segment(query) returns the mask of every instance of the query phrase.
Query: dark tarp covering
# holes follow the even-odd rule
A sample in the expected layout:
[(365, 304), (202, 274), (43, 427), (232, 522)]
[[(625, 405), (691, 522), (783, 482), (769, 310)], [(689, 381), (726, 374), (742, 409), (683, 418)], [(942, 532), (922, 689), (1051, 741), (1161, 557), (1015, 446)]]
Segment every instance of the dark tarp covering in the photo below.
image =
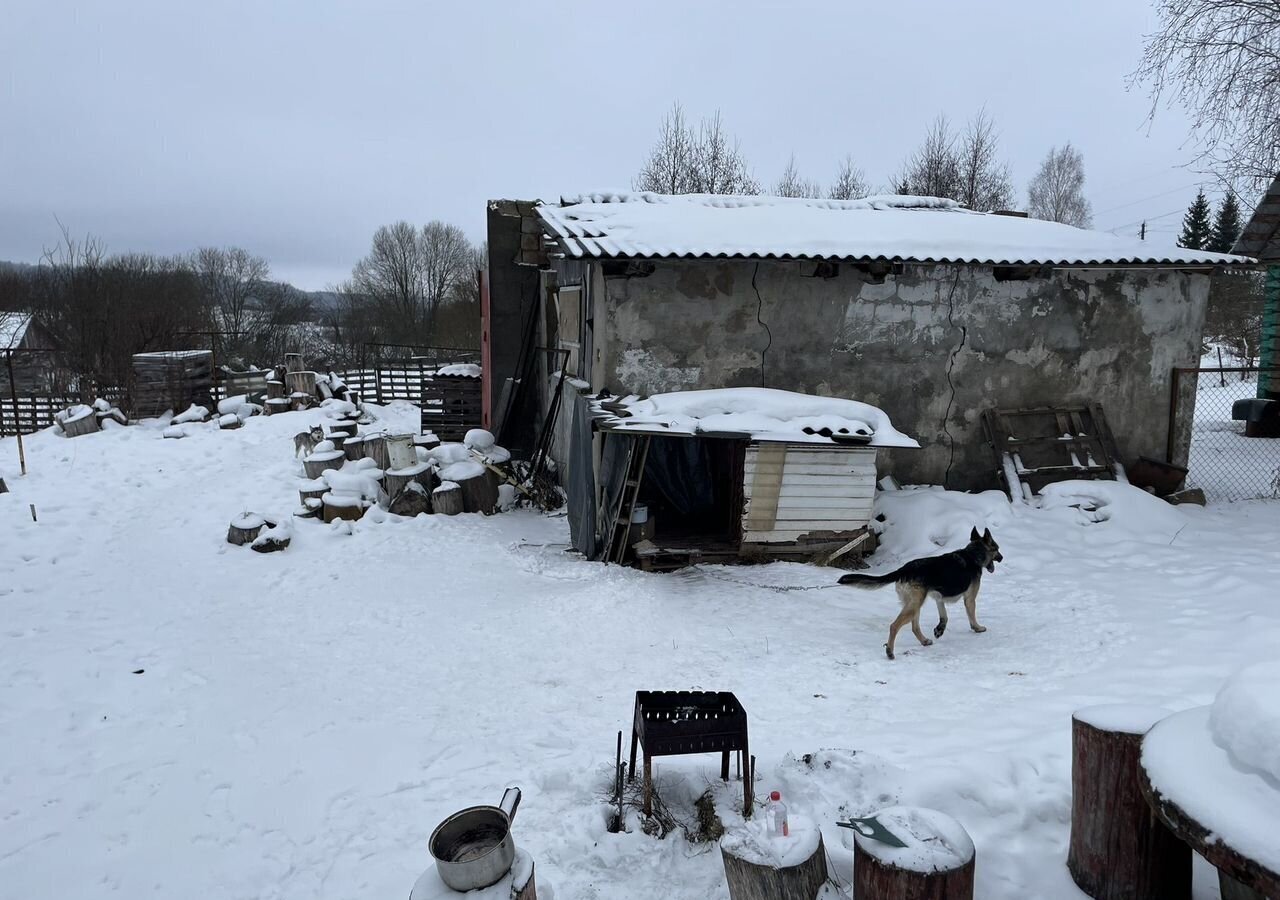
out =
[(596, 521), (596, 495), (592, 440), (592, 418), (587, 397), (578, 393), (574, 399), (572, 426), (570, 433), (569, 461), (566, 489), (568, 495), (567, 510), (570, 526), (572, 546), (590, 560), (596, 557), (598, 544)]
[(709, 441), (680, 437), (652, 439), (646, 462), (644, 482), (649, 489), (659, 491), (668, 505), (683, 518), (700, 515), (716, 507), (716, 496), (711, 476), (712, 468)]

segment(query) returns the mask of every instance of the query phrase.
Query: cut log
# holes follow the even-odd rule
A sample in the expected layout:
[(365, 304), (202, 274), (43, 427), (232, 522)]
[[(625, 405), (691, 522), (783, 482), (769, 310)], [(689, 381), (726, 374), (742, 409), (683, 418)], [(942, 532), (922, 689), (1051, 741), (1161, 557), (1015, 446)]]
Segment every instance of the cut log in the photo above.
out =
[(326, 524), (338, 520), (358, 520), (363, 516), (365, 509), (364, 502), (360, 496), (352, 494), (335, 494), (331, 492), (326, 494), (322, 497), (323, 511), (323, 520)]
[(429, 514), (431, 510), (431, 495), (427, 488), (416, 482), (410, 482), (406, 487), (393, 497), (388, 506), (388, 511), (394, 514), (411, 518), (423, 514)]
[(385, 470), (388, 466), (388, 457), (384, 434), (366, 435), (363, 443), (364, 455), (375, 461), (377, 468)]
[(343, 444), (343, 448), (345, 456), (348, 461), (355, 461), (364, 457), (364, 437), (356, 435), (348, 437)]
[(315, 405), (315, 396), (304, 392), (294, 392), (289, 396), (290, 406), (291, 409), (297, 411), (308, 409)]
[(1192, 856), (1190, 848), (1162, 824), (1142, 794), (1139, 773), (1142, 735), (1171, 711), (1154, 706), (1105, 705), (1078, 710), (1073, 716), (1072, 813), (1068, 868), (1077, 886), (1095, 900), (1188, 900), (1191, 896)]
[(310, 507), (309, 500), (320, 501), (324, 494), (329, 492), (330, 488), (324, 479), (317, 478), (312, 480), (299, 480), (298, 484), (301, 505), (305, 507)]
[(91, 406), (76, 406), (59, 413), (55, 418), (67, 437), (75, 437), (97, 432), (99, 428), (99, 423), (95, 412)]
[(267, 381), (267, 396), (268, 400), (273, 399), (280, 399), (285, 397), (286, 393), (284, 381), (272, 379)]
[(434, 514), (451, 515), (456, 515), (464, 512), (464, 503), (461, 489), (456, 482), (444, 482), (432, 491), (432, 510)]
[[(481, 896), (498, 900), (538, 900), (534, 860), (517, 846), (511, 868), (497, 883), (481, 891), (471, 892), (471, 896)], [(409, 900), (460, 900), (466, 896), (449, 888), (438, 875), (435, 865), (431, 865), (418, 879), (410, 891)]]
[(748, 822), (727, 832), (721, 840), (721, 854), (731, 900), (815, 900), (827, 879), (826, 855), (821, 833), (815, 824), (798, 815), (789, 820), (790, 835), (786, 837), (770, 837), (763, 822)]
[(266, 415), (270, 415), (281, 412), (288, 412), (291, 408), (291, 400), (287, 397), (275, 397), (267, 400), (264, 405), (264, 411)]
[(316, 397), (316, 373), (312, 371), (293, 371), (286, 374), (285, 379), (285, 386), (290, 395), (305, 394), (312, 398)]
[(264, 528), (275, 525), (259, 514), (246, 512), (233, 519), (230, 524), (226, 542), (239, 546), (252, 543)]
[(435, 487), (436, 480), (434, 471), (428, 463), (418, 463), (405, 469), (386, 469), (384, 485), (387, 496), (393, 500), (412, 483), (417, 483), (429, 492)]
[(291, 542), (291, 528), (286, 521), (283, 525), (266, 528), (251, 544), (251, 550), (260, 553), (269, 553), (282, 551), (288, 548)]
[(440, 472), (440, 479), (457, 483), (463, 495), (464, 511), (491, 514), (496, 510), (498, 495), (496, 481), (481, 463), (470, 459), (446, 465)]
[(349, 437), (355, 436), (358, 431), (358, 425), (356, 421), (348, 419), (346, 420), (340, 420), (334, 423), (329, 426), (329, 434), (341, 433), (345, 434)]
[(284, 370), (286, 373), (291, 372), (296, 372), (302, 370), (303, 362), (303, 355), (300, 353), (294, 353), (286, 352)]
[(854, 896), (862, 900), (971, 900), (974, 894), (975, 851), (972, 841), (962, 826), (952, 818), (935, 810), (912, 807), (892, 807), (876, 813), (876, 820), (907, 846), (896, 847), (854, 830)]
[(345, 443), (349, 436), (344, 432), (340, 432), (330, 431), (326, 438), (333, 446), (335, 450), (344, 451), (345, 457)]
[(313, 479), (319, 478), (324, 472), (330, 469), (340, 469), (345, 461), (345, 456), (342, 450), (331, 450), (311, 454), (304, 458), (303, 462), (304, 470), (308, 478)]

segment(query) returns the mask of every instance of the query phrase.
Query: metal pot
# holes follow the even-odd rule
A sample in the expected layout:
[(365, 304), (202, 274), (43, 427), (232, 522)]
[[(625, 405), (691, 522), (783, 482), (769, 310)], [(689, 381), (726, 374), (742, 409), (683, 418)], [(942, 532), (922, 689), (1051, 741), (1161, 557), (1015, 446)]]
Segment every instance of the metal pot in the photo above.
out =
[(437, 826), (429, 839), (429, 849), (436, 862), (437, 872), (444, 883), (455, 891), (464, 892), (487, 887), (501, 880), (509, 871), (514, 861), (515, 847), (510, 831), (521, 797), (519, 788), (512, 787), (505, 791), (499, 806), (476, 806), (454, 813)]

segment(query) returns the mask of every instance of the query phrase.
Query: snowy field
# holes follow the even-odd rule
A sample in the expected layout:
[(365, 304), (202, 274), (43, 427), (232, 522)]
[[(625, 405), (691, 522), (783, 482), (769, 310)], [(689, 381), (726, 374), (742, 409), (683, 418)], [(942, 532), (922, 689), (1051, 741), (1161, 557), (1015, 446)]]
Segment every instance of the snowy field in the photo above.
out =
[[(726, 898), (716, 848), (632, 832), (608, 834), (602, 801), (618, 729), (629, 728), (635, 689), (731, 689), (748, 709), (761, 798), (779, 788), (793, 811), (822, 823), (835, 877), (848, 885), (852, 854), (835, 818), (897, 804), (927, 805), (958, 817), (977, 843), (977, 895), (985, 900), (1080, 898), (1064, 867), (1070, 806), (1070, 713), (1080, 706), (1117, 700), (1179, 709), (1209, 702), (1228, 673), (1280, 647), (1280, 503), (1239, 503), (1175, 509), (1142, 497), (1085, 513), (1062, 495), (1042, 509), (1012, 509), (1000, 494), (964, 496), (922, 489), (882, 497), (887, 530), (876, 568), (962, 544), (972, 526), (992, 528), (1007, 561), (985, 580), (978, 611), (987, 633), (971, 634), (958, 610), (944, 639), (925, 649), (904, 632), (893, 663), (882, 653), (894, 595), (832, 587), (836, 572), (791, 563), (654, 575), (581, 561), (565, 554), (566, 520), (525, 511), (490, 517), (369, 517), (351, 529), (301, 522), (286, 553), (262, 555), (224, 543), (228, 520), (243, 510), (288, 511), (297, 506), (291, 436), (321, 416), (314, 412), (252, 419), (238, 432), (193, 425), (186, 440), (162, 440), (159, 427), (132, 427), (70, 440), (45, 432), (26, 440), (31, 475), (18, 478), (14, 440), (0, 440), (0, 470), (12, 489), (0, 499), (0, 898), (403, 898), (428, 861), (426, 839), (439, 819), (464, 805), (495, 802), (509, 783), (524, 788), (515, 839), (536, 859), (540, 898)], [(660, 789), (679, 810), (711, 784), (726, 822), (739, 813), (740, 784), (719, 785), (717, 756), (657, 760)], [(383, 411), (394, 424), (412, 429), (418, 413), (406, 403)], [(1218, 897), (1211, 871), (1198, 863), (1196, 898)]]

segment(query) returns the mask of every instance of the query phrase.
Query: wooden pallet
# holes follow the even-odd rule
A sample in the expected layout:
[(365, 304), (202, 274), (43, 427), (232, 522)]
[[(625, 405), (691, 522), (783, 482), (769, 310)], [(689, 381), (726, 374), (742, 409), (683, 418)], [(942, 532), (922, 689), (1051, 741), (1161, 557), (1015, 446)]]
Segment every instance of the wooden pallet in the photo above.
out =
[(483, 383), (481, 378), (461, 376), (433, 376), (423, 383), (421, 394), (421, 425), (423, 433), (434, 432), (442, 441), (461, 441), (468, 430), (481, 427), (483, 415)]
[(1016, 502), (1026, 502), (1047, 484), (1075, 479), (1126, 480), (1122, 464), (1118, 462), (1114, 438), (1099, 403), (1072, 406), (985, 410), (982, 417), (986, 439), (992, 448), (999, 477), (1011, 499)]

